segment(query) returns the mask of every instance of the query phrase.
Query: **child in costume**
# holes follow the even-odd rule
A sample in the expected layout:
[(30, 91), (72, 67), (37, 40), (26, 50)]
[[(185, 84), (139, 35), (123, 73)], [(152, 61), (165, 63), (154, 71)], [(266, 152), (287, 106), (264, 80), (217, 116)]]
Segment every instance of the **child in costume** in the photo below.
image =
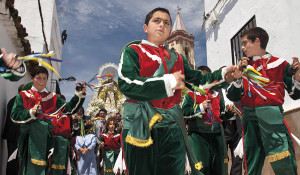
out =
[(244, 152), (245, 174), (261, 174), (265, 157), (269, 161), (275, 174), (286, 175), (297, 174), (294, 148), (288, 126), (284, 118), (282, 105), (284, 102), (285, 88), (292, 99), (299, 99), (300, 95), (300, 72), (298, 59), (294, 58), (292, 66), (284, 59), (275, 57), (266, 52), (267, 43), (269, 38), (267, 33), (263, 28), (256, 27), (245, 31), (241, 34), (242, 40), (242, 50), (246, 55), (239, 64), (245, 67), (243, 78), (236, 81), (229, 87), (227, 97), (234, 102), (240, 100), (243, 106), (243, 132)]
[(59, 165), (53, 164), (54, 160), (49, 163), (48, 155), (53, 153), (53, 149), (49, 149), (53, 147), (52, 132), (53, 126), (51, 120), (60, 116), (63, 114), (69, 115), (77, 111), (79, 107), (81, 107), (84, 101), (86, 88), (84, 82), (82, 91), (76, 91), (74, 96), (68, 104), (63, 100), (57, 94), (50, 92), (45, 88), (48, 80), (48, 70), (41, 66), (36, 66), (31, 73), (32, 87), (28, 90), (23, 91), (17, 95), (11, 115), (11, 118), (13, 122), (21, 124), (21, 131), (18, 144), (21, 174), (46, 174), (48, 166), (52, 168), (61, 168)]
[(11, 53), (7, 54), (5, 49), (3, 48), (2, 47), (0, 54), (0, 77), (5, 77), (3, 78), (8, 79), (11, 81), (17, 81), (26, 75), (26, 67), (24, 63), (20, 61), (18, 61), (18, 55)]
[[(182, 106), (182, 110), (187, 122), (190, 143), (197, 159), (197, 160), (202, 162), (202, 167), (201, 172), (206, 175), (217, 175), (228, 174), (228, 157), (223, 128), (221, 124), (224, 117), (225, 119), (225, 108), (224, 101), (218, 92), (210, 89), (206, 89), (204, 95), (198, 91), (195, 92), (191, 91), (186, 94)], [(203, 74), (205, 74), (212, 71), (206, 66), (200, 66), (197, 70), (201, 70)], [(222, 120), (220, 117), (222, 112)]]
[(94, 127), (97, 140), (97, 149), (96, 147), (97, 153), (97, 164), (98, 172), (102, 172), (103, 169), (100, 166), (101, 163), (103, 159), (103, 155), (101, 150), (102, 148), (100, 146), (100, 140), (102, 136), (103, 131), (105, 127), (105, 123), (107, 114), (107, 110), (103, 108), (101, 109), (100, 109), (98, 113), (92, 118), (93, 124)]
[[(51, 165), (50, 174), (51, 174), (55, 175), (76, 174), (76, 169), (75, 162), (73, 159), (73, 154), (75, 154), (73, 144), (71, 127), (72, 119), (72, 115), (63, 115), (60, 117), (52, 120), (53, 128), (52, 132), (53, 134), (53, 139), (54, 151), (51, 157)], [(64, 96), (65, 95), (60, 94), (60, 97), (64, 100), (66, 100)], [(77, 112), (80, 111), (81, 107)]]
[[(85, 133), (81, 132), (81, 136), (77, 136), (76, 138), (76, 142), (75, 147), (77, 151), (78, 149), (79, 154), (78, 167), (78, 174), (81, 175), (97, 175), (97, 171), (96, 158), (95, 150), (97, 141), (97, 139), (94, 133), (93, 134), (93, 129), (91, 125), (86, 125), (85, 128), (86, 132)], [(83, 127), (84, 127), (83, 123), (82, 126)], [(83, 122), (82, 119), (81, 122)]]
[[(183, 79), (196, 85), (202, 84), (216, 80), (223, 80), (227, 72), (232, 72), (237, 68), (233, 66), (204, 75), (199, 71), (191, 69), (187, 60), (185, 57), (163, 46), (171, 31), (171, 19), (168, 10), (163, 8), (156, 8), (147, 14), (143, 28), (149, 40), (137, 41), (127, 44), (122, 51), (118, 70), (120, 91), (128, 98), (124, 104), (124, 112), (123, 116), (124, 122), (122, 136), (125, 160), (129, 174), (143, 174), (156, 175), (165, 174), (180, 175), (184, 173), (185, 161), (185, 151), (187, 151), (191, 166), (195, 174), (200, 174), (201, 165), (195, 158), (191, 151), (184, 126), (183, 116), (179, 104), (180, 102), (181, 90), (185, 87)], [(231, 73), (227, 76), (232, 77)]]
[(120, 136), (115, 129), (116, 129), (116, 125), (117, 123), (115, 118), (108, 118), (105, 125), (106, 133), (103, 133), (100, 141), (101, 143), (101, 147), (103, 147), (104, 155), (104, 174), (107, 175), (112, 175), (114, 174), (113, 169), (114, 166), (118, 156), (120, 148)]

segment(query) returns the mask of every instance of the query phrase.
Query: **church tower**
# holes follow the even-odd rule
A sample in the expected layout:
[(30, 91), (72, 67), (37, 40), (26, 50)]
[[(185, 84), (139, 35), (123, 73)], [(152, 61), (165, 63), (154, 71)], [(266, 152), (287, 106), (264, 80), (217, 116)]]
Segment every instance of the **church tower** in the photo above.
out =
[(194, 68), (195, 68), (194, 49), (194, 38), (195, 38), (192, 34), (188, 34), (185, 28), (179, 13), (180, 9), (178, 6), (178, 10), (174, 24), (170, 35), (166, 41), (166, 46), (170, 49), (174, 50), (180, 54), (184, 55), (188, 60), (191, 67)]

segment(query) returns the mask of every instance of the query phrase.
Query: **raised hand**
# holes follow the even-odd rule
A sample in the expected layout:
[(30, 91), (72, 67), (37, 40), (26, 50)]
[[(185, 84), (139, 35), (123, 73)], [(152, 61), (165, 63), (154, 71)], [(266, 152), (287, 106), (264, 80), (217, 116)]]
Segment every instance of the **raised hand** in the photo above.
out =
[(293, 58), (293, 63), (291, 64), (291, 68), (292, 68), (297, 71), (296, 72), (294, 75), (294, 79), (299, 82), (300, 82), (300, 67), (298, 57), (293, 57), (292, 60)]
[[(39, 114), (39, 110), (43, 110), (41, 108), (40, 102), (37, 103), (36, 105), (34, 105), (34, 107), (32, 108), (32, 112), (34, 115)], [(38, 110), (38, 109), (40, 109)]]
[(202, 105), (206, 112), (208, 105), (209, 102), (210, 104), (211, 100), (210, 100), (204, 100), (202, 103)]
[(1, 50), (2, 55), (3, 54), (2, 58), (5, 63), (7, 67), (7, 68), (15, 70), (16, 69), (20, 67), (22, 63), (20, 60), (19, 62), (17, 58), (19, 57), (16, 54), (12, 53), (7, 54), (5, 49), (3, 47)]

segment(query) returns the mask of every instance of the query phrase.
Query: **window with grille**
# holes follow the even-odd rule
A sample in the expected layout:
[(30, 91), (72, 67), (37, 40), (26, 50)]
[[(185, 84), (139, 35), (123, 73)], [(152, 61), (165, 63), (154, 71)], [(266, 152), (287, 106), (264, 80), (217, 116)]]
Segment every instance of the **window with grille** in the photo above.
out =
[(256, 20), (254, 15), (236, 34), (231, 38), (231, 44), (232, 60), (232, 64), (235, 65), (240, 61), (243, 56), (243, 53), (241, 47), (241, 36), (242, 32), (250, 28), (256, 27)]

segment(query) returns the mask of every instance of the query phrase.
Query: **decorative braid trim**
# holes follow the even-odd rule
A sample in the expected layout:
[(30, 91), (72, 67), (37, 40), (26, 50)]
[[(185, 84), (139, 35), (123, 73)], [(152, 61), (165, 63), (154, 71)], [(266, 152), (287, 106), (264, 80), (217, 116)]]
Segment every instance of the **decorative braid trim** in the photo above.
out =
[(31, 157), (31, 162), (34, 164), (41, 166), (46, 166), (46, 161), (37, 160), (32, 158)]
[(286, 151), (272, 155), (267, 156), (268, 161), (270, 162), (274, 162), (285, 158), (291, 155), (289, 151), (287, 149)]
[(225, 158), (224, 161), (224, 163), (228, 163), (228, 158)]
[(153, 145), (153, 141), (151, 137), (150, 136), (148, 140), (143, 140), (135, 138), (129, 135), (128, 134), (125, 140), (126, 142), (135, 146), (140, 147), (147, 147), (151, 145), (152, 143)]
[(104, 169), (104, 172), (107, 173), (112, 172), (113, 174), (113, 169)]
[(163, 119), (161, 115), (158, 113), (154, 114), (154, 115), (149, 122), (149, 128), (151, 132), (153, 126), (157, 121), (160, 122), (161, 122), (162, 118)]
[(67, 168), (63, 165), (59, 165), (53, 164), (51, 166), (52, 169), (58, 169), (63, 170), (61, 169), (65, 169)]
[(106, 118), (102, 117), (95, 117), (91, 120), (95, 121), (93, 120), (98, 120), (99, 119), (104, 120)]
[(201, 160), (200, 162), (196, 163), (195, 165), (195, 169), (199, 170), (200, 171), (203, 167)]

